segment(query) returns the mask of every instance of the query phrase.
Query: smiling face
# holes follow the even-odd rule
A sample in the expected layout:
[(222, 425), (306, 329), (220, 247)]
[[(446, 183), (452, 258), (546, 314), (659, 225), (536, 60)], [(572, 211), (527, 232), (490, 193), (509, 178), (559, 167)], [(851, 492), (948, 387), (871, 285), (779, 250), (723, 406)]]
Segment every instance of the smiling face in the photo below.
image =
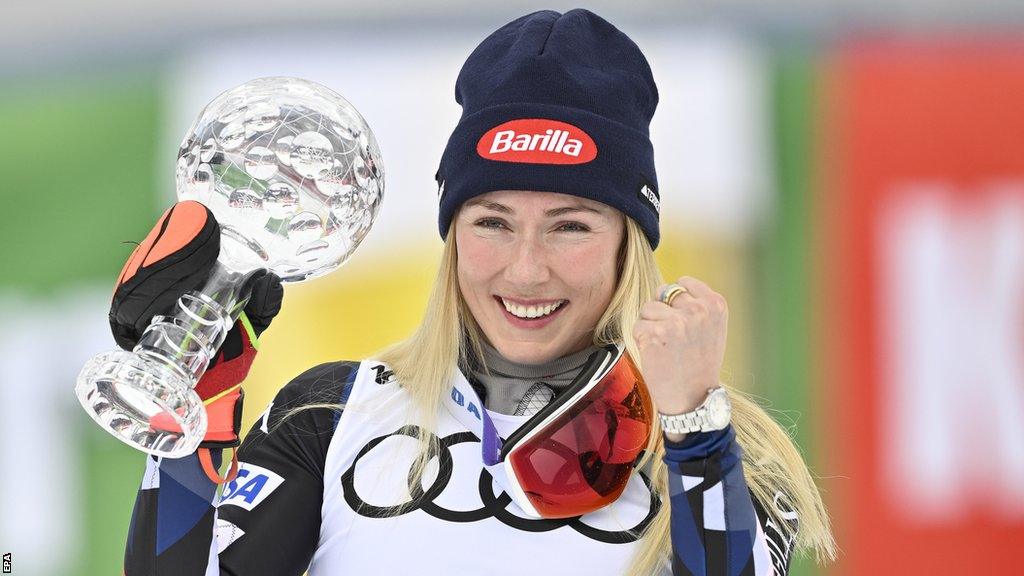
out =
[(610, 301), (617, 284), (617, 258), (625, 230), (624, 219), (620, 212), (602, 203), (560, 193), (524, 191), (497, 191), (484, 194), (467, 201), (460, 209), (455, 219), (454, 228), (458, 256), (457, 271), (461, 294), (488, 341), (506, 359), (525, 364), (540, 364), (591, 345), (593, 332)]

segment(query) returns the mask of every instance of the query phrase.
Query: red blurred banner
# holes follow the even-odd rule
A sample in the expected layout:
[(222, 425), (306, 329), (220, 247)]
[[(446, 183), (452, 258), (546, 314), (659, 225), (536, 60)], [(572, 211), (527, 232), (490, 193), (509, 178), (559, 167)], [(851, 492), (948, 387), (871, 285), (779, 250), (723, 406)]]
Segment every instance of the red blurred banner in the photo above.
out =
[(904, 43), (877, 42), (848, 44), (825, 72), (822, 174), (815, 200), (822, 273), (818, 333), (826, 351), (816, 373), (828, 400), (822, 413), (837, 416), (827, 424), (823, 475), (842, 553), (839, 574), (1024, 574), (1017, 547), (1024, 543), (1024, 42)]

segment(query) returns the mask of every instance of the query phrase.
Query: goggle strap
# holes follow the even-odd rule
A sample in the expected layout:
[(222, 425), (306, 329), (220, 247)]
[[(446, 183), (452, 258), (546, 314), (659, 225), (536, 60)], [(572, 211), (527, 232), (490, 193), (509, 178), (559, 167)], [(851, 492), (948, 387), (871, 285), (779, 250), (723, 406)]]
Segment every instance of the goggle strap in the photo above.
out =
[(493, 466), (500, 463), (500, 455), (502, 448), (502, 442), (490, 417), (485, 409), (482, 411), (483, 419), (483, 429), (481, 445), (483, 461), (486, 466)]
[(636, 458), (632, 464), (633, 469), (634, 468), (638, 468), (646, 452), (646, 450), (640, 450)]
[(454, 381), (450, 393), (446, 399), (445, 404), (449, 411), (457, 420), (481, 439), (482, 460), (486, 466), (493, 466), (500, 463), (500, 456), (502, 445), (501, 439), (492, 421), (476, 391), (470, 384), (460, 370), (456, 370)]

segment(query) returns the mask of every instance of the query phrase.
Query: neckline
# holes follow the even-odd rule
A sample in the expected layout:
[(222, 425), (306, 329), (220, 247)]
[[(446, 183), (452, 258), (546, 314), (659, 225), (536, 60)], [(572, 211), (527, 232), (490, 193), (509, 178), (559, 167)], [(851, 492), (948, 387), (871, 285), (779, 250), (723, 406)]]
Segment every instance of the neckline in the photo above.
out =
[(492, 410), (488, 408), (485, 408), (492, 419), (505, 421), (522, 423), (530, 419), (533, 415), (520, 415), (506, 414)]
[(541, 380), (556, 377), (567, 372), (578, 370), (597, 349), (592, 345), (576, 352), (571, 353), (541, 364), (523, 364), (510, 361), (500, 354), (493, 346), (486, 342), (480, 342), (483, 350), (485, 364), (489, 375), (507, 377), (526, 380)]

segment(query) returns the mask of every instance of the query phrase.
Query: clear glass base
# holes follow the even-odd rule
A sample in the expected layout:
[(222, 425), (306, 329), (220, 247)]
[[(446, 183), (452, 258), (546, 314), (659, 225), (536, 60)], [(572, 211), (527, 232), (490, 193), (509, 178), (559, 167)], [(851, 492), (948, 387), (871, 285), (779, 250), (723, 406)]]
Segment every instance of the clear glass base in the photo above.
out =
[(120, 440), (135, 448), (153, 455), (175, 458), (187, 456), (196, 450), (205, 433), (207, 416), (203, 403), (184, 376), (165, 362), (147, 355), (119, 350), (115, 350), (95, 356), (84, 366), (77, 379), (76, 394), (83, 407), (96, 422)]
[(155, 316), (131, 352), (117, 350), (97, 355), (82, 368), (76, 383), (76, 393), (83, 407), (98, 424), (123, 442), (146, 453), (172, 458), (183, 457), (195, 452), (206, 433), (207, 417), (204, 404), (193, 388), (205, 372), (212, 358), (223, 342), (248, 296), (240, 297), (239, 291), (244, 285), (249, 274), (231, 271), (218, 262), (201, 290), (188, 292), (179, 298), (174, 308), (165, 315)]

